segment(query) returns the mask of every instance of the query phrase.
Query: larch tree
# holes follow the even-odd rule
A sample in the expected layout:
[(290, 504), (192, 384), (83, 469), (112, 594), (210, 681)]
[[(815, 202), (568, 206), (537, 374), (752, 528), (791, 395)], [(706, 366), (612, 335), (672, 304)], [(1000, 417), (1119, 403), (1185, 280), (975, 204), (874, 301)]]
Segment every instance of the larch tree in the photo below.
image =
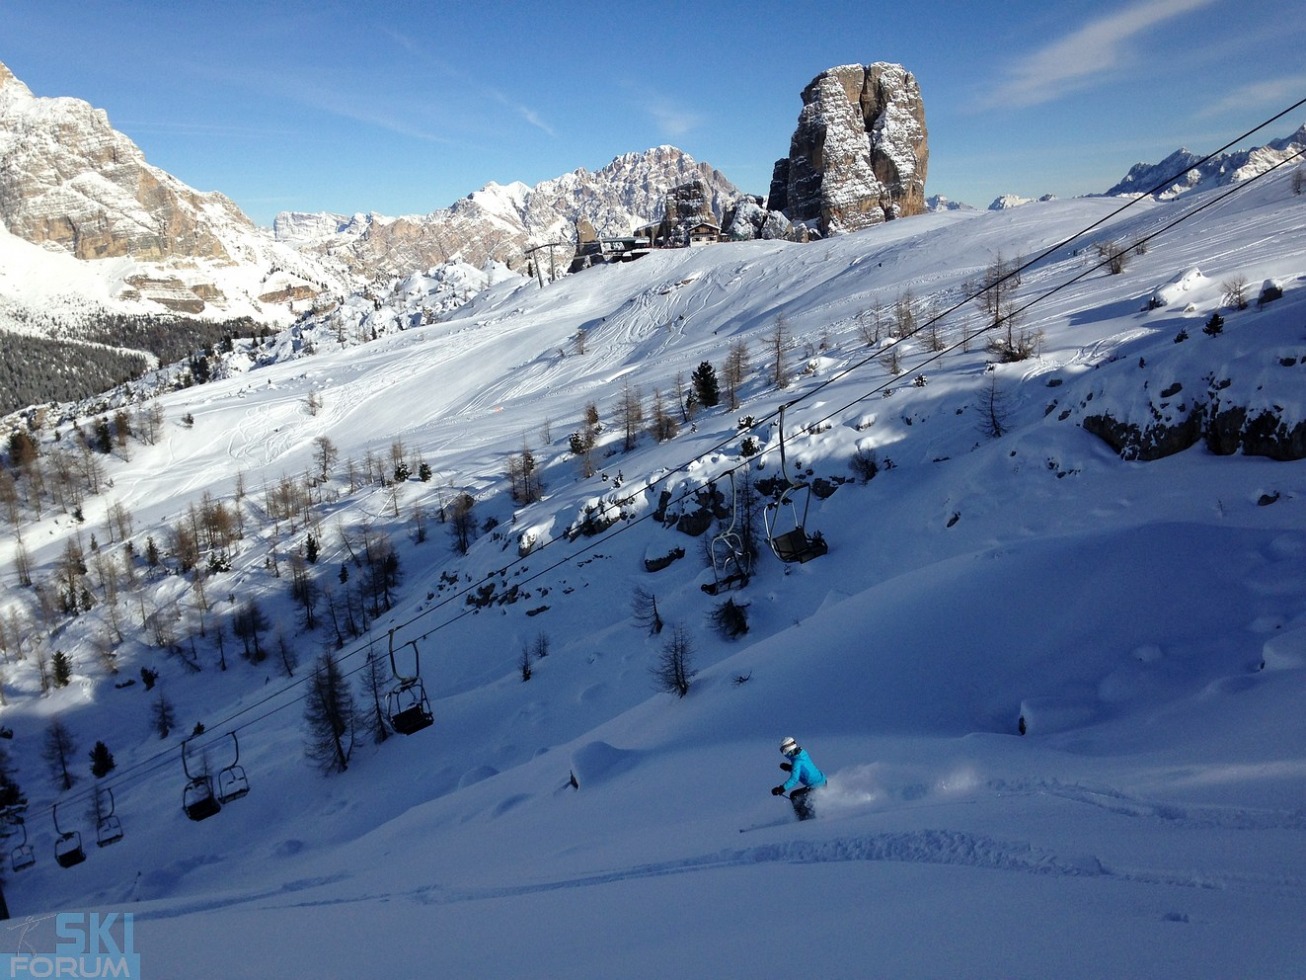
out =
[(65, 791), (71, 789), (76, 780), (70, 768), (76, 752), (76, 743), (72, 734), (59, 718), (54, 718), (48, 725), (42, 747), (42, 756), (49, 767), (52, 775)]
[(318, 658), (308, 682), (308, 690), (305, 700), (305, 754), (324, 772), (343, 772), (347, 770), (354, 746), (356, 731), (356, 712), (353, 698), (343, 672), (332, 654), (328, 652)]

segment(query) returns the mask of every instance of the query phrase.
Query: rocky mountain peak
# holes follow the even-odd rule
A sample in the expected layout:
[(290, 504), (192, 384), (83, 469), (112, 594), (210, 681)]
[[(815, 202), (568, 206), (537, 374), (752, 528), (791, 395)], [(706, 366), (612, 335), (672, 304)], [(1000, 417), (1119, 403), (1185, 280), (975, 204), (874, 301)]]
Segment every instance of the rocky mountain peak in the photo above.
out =
[(142, 152), (128, 137), (112, 128), (106, 113), (77, 98), (38, 98), (5, 67), (0, 65), (0, 218), (11, 233), (35, 243), (57, 247), (83, 259), (127, 256), (140, 260), (164, 260), (175, 256), (231, 260), (216, 225), (222, 223), (252, 229), (252, 224), (229, 199), (217, 194), (201, 194), (147, 163)]
[(525, 268), (525, 250), (533, 244), (575, 241), (577, 223), (583, 219), (598, 237), (626, 236), (637, 226), (663, 218), (671, 189), (696, 181), (701, 186), (705, 209), (720, 216), (741, 192), (717, 170), (673, 146), (665, 145), (621, 155), (593, 173), (583, 167), (532, 186), (521, 183), (487, 185), (448, 206), (424, 216), (389, 218), (373, 215), (365, 222), (345, 223), (338, 215), (280, 215), (275, 222), (278, 236), (303, 250), (331, 255), (365, 276), (400, 276), (455, 259), (478, 268), (493, 260), (519, 270)]
[(927, 134), (923, 101), (916, 78), (901, 65), (882, 62), (867, 64), (834, 67), (817, 75), (802, 92), (803, 105), (787, 156), (775, 163), (768, 207), (785, 213), (792, 221), (822, 235), (850, 232), (894, 218), (922, 213), (926, 208), (924, 190), (928, 158)]
[(0, 90), (4, 90), (8, 86), (15, 86), (30, 95), (30, 92), (22, 82), (17, 79), (3, 62), (0, 62)]

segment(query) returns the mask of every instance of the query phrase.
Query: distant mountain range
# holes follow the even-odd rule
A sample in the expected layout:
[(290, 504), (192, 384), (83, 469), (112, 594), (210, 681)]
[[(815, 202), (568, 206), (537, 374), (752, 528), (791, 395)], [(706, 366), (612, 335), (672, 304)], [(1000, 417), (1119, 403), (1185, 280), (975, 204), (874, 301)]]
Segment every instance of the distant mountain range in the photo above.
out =
[[(106, 112), (76, 98), (39, 98), (0, 63), (0, 333), (113, 346), (105, 326), (126, 318), (188, 318), (282, 329), (307, 316), (326, 316), (359, 297), (397, 322), (410, 315), (428, 316), (467, 300), (471, 284), (526, 270), (530, 247), (575, 241), (578, 221), (600, 236), (628, 235), (635, 227), (662, 219), (672, 190), (692, 182), (702, 188), (704, 209), (731, 226), (731, 234), (800, 237), (840, 234), (899, 215), (967, 205), (924, 196), (926, 145), (923, 105), (913, 77), (900, 66), (875, 63), (827, 70), (808, 85), (789, 157), (776, 164), (789, 178), (769, 202), (747, 197), (719, 171), (668, 144), (620, 156), (594, 172), (582, 168), (536, 185), (492, 183), (430, 214), (398, 216), (292, 212), (278, 214), (272, 229), (259, 228), (220, 192), (200, 192), (149, 163), (139, 147), (111, 126)], [(1141, 194), (1163, 183), (1157, 196), (1172, 197), (1205, 186), (1245, 179), (1306, 147), (1305, 126), (1284, 140), (1206, 161), (1183, 149), (1157, 164), (1137, 164), (1108, 194)], [(438, 295), (412, 296), (413, 276), (437, 285)], [(138, 358), (141, 348), (124, 335), (121, 351)], [(1007, 194), (991, 207), (1012, 207), (1026, 200)], [(389, 311), (390, 300), (402, 292), (405, 302)], [(442, 265), (457, 270), (448, 277), (436, 272)], [(899, 122), (881, 126), (882, 114)]]
[(1122, 180), (1107, 191), (1108, 195), (1153, 193), (1158, 199), (1169, 199), (1196, 190), (1235, 183), (1255, 176), (1306, 150), (1306, 123), (1291, 135), (1255, 148), (1224, 153), (1203, 162), (1202, 157), (1184, 148), (1177, 150), (1158, 163), (1139, 163), (1132, 167)]
[(516, 269), (525, 267), (525, 250), (532, 245), (574, 241), (576, 221), (586, 218), (600, 236), (628, 235), (634, 227), (661, 218), (668, 191), (695, 178), (707, 185), (716, 213), (721, 215), (742, 193), (718, 171), (674, 147), (663, 144), (640, 153), (625, 153), (594, 173), (582, 168), (531, 187), (519, 181), (505, 185), (492, 183), (445, 208), (423, 216), (388, 217), (372, 213), (347, 216), (329, 213), (281, 212), (274, 221), (276, 238), (307, 253), (336, 260), (357, 275), (369, 280), (404, 276), (445, 262), (456, 261), (479, 267), (492, 260)]
[[(575, 223), (582, 215), (602, 234), (628, 234), (633, 226), (660, 218), (668, 190), (692, 178), (704, 182), (719, 213), (742, 195), (720, 172), (670, 145), (622, 155), (594, 173), (582, 168), (537, 185), (492, 183), (445, 208), (423, 215), (399, 216), (284, 213), (271, 231), (255, 226), (230, 199), (217, 192), (201, 193), (147, 162), (140, 148), (110, 125), (107, 113), (75, 98), (39, 98), (0, 63), (0, 249), (18, 254), (26, 243), (83, 261), (96, 272), (94, 289), (64, 290), (62, 309), (47, 294), (40, 305), (45, 314), (78, 319), (90, 307), (128, 313), (178, 313), (209, 318), (246, 317), (282, 327), (307, 310), (337, 302), (346, 295), (450, 261), (480, 267), (491, 261), (524, 270), (526, 249), (533, 244), (575, 240)], [(37, 286), (26, 276), (21, 284), (0, 278), (0, 330), (46, 319), (12, 313), (27, 306), (22, 293)]]

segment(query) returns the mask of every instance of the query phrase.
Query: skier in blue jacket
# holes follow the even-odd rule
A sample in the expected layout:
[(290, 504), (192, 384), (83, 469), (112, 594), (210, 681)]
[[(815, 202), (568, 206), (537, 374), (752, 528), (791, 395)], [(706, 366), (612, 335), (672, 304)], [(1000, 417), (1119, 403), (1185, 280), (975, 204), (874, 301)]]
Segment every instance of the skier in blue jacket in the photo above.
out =
[(826, 785), (826, 777), (815, 765), (806, 751), (800, 747), (794, 738), (788, 736), (780, 743), (780, 751), (788, 761), (781, 764), (781, 769), (791, 774), (784, 784), (772, 788), (772, 795), (781, 796), (787, 792), (799, 821), (815, 817), (814, 800), (814, 791)]

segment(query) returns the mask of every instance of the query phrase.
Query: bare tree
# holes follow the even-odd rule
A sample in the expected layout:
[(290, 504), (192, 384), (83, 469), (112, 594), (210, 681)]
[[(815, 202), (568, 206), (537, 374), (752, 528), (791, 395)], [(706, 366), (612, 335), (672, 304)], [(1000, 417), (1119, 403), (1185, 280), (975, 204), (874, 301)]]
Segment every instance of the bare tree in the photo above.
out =
[(991, 438), (999, 438), (1008, 431), (1007, 421), (1010, 413), (1005, 404), (1005, 394), (1000, 387), (996, 375), (990, 374), (987, 383), (980, 394), (977, 406), (979, 414), (978, 427), (981, 433)]
[(162, 406), (156, 401), (138, 410), (134, 431), (140, 433), (142, 440), (151, 445), (156, 444), (166, 417)]
[(308, 571), (308, 564), (298, 552), (292, 552), (290, 556), (291, 580), (291, 596), (301, 605), (304, 615), (304, 628), (311, 631), (316, 628), (316, 608), (320, 593), (319, 587)]
[(629, 451), (635, 447), (638, 434), (644, 418), (642, 395), (638, 386), (632, 385), (628, 379), (624, 379), (622, 391), (614, 408), (617, 423), (622, 427), (624, 435), (624, 450)]
[(1106, 239), (1094, 243), (1094, 248), (1097, 254), (1112, 275), (1121, 274), (1127, 266), (1129, 257), (1129, 247), (1113, 239)]
[(293, 678), (295, 669), (298, 665), (298, 656), (293, 644), (287, 638), (284, 632), (279, 630), (277, 634), (278, 649), (280, 656), (282, 668), (288, 678)]
[(683, 372), (677, 371), (674, 380), (674, 397), (677, 404), (681, 423), (686, 424), (692, 421), (693, 416), (696, 405), (696, 399), (690, 399), (689, 395), (693, 393), (692, 387), (687, 388)]
[(652, 400), (649, 431), (656, 441), (663, 442), (675, 437), (679, 430), (679, 424), (674, 416), (668, 409), (665, 401), (660, 390), (655, 388)]
[(33, 583), (31, 575), (31, 568), (30, 559), (22, 538), (18, 536), (16, 540), (14, 559), (15, 570), (19, 585), (23, 587), (30, 587)]
[(783, 314), (777, 314), (772, 329), (763, 339), (768, 359), (771, 366), (771, 382), (778, 389), (788, 388), (790, 382), (786, 360), (786, 353), (791, 341), (788, 319)]
[(371, 739), (375, 744), (380, 744), (389, 738), (391, 734), (387, 722), (386, 712), (383, 707), (383, 691), (389, 679), (389, 672), (385, 660), (369, 647), (367, 660), (360, 679), (360, 694), (363, 700), (369, 703), (367, 707), (358, 709), (358, 725)]
[(892, 335), (900, 339), (910, 338), (916, 332), (918, 325), (918, 320), (916, 300), (913, 292), (909, 289), (897, 297), (894, 303), (892, 312), (894, 320)]
[(50, 768), (51, 774), (61, 785), (64, 791), (71, 789), (77, 779), (70, 770), (76, 753), (76, 742), (70, 731), (57, 717), (50, 721), (45, 734), (42, 749), (42, 756)]
[(407, 480), (410, 474), (410, 469), (406, 460), (407, 451), (402, 439), (396, 438), (391, 442), (390, 449), (391, 472), (395, 481), (400, 482)]
[(975, 301), (983, 313), (987, 322), (986, 331), (990, 332), (986, 348), (1002, 362), (1012, 362), (1027, 359), (1035, 354), (1042, 337), (1041, 331), (1024, 330), (1022, 326), (1023, 319), (1016, 301), (1016, 292), (1021, 284), (1021, 260), (1007, 261), (1000, 253), (986, 269), (978, 287), (979, 291)]
[(3, 512), (5, 520), (16, 529), (21, 519), (20, 497), (15, 479), (8, 469), (0, 468), (0, 512)]
[(636, 587), (633, 592), (631, 606), (633, 619), (637, 626), (648, 631), (650, 635), (655, 635), (661, 632), (664, 624), (657, 607), (656, 597), (642, 588)]
[(592, 401), (586, 405), (584, 418), (581, 427), (570, 435), (569, 444), (570, 451), (581, 461), (582, 476), (586, 478), (594, 475), (595, 469), (593, 462), (592, 453), (597, 441), (597, 437), (600, 430), (599, 413), (596, 405)]
[(232, 619), (232, 632), (242, 642), (245, 657), (253, 663), (259, 663), (267, 656), (260, 643), (260, 636), (269, 626), (268, 620), (254, 599), (249, 599), (234, 612)]
[(473, 513), (475, 498), (465, 491), (456, 494), (447, 508), (448, 522), (455, 546), (460, 554), (466, 555), (475, 532), (475, 520)]
[(176, 714), (173, 706), (160, 687), (152, 706), (151, 717), (151, 726), (161, 739), (167, 739), (176, 724)]
[(878, 304), (871, 309), (862, 311), (855, 316), (860, 340), (868, 347), (873, 347), (879, 344), (883, 335), (884, 329), (885, 314), (882, 306)]
[(345, 676), (332, 654), (324, 653), (318, 659), (309, 680), (305, 703), (305, 753), (325, 772), (343, 772), (347, 770), (354, 745), (356, 732), (356, 709)]
[(746, 342), (741, 339), (732, 344), (728, 352), (721, 378), (729, 410), (734, 411), (738, 409), (740, 404), (740, 391), (749, 369), (749, 358)]
[(324, 483), (329, 477), (339, 457), (339, 451), (331, 439), (324, 434), (315, 438), (313, 442), (314, 449), (313, 456), (319, 480)]
[(1222, 282), (1221, 287), (1223, 291), (1222, 305), (1235, 310), (1246, 310), (1249, 304), (1247, 297), (1248, 279), (1243, 275), (1236, 275)]
[(674, 693), (683, 698), (688, 692), (693, 671), (692, 663), (693, 653), (691, 638), (687, 630), (682, 626), (675, 626), (671, 636), (663, 646), (652, 670), (657, 685), (660, 690)]

